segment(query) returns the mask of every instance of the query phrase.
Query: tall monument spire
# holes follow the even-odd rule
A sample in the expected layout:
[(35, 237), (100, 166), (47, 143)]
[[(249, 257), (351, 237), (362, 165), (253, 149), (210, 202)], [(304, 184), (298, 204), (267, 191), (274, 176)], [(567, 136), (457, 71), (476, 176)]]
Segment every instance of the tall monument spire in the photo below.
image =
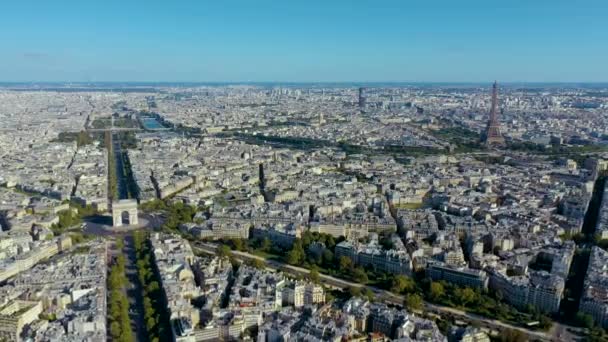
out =
[(504, 138), (501, 133), (500, 128), (500, 123), (498, 117), (498, 91), (497, 84), (495, 81), (493, 85), (492, 96), (492, 101), (487, 128), (485, 136), (485, 143), (488, 145), (503, 145), (505, 142)]

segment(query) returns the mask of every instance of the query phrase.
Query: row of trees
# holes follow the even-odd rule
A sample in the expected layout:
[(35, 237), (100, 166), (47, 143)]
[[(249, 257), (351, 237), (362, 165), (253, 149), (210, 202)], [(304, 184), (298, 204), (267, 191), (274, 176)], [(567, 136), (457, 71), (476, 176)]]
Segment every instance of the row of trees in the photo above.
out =
[(158, 273), (153, 265), (153, 254), (146, 236), (143, 232), (136, 232), (134, 235), (134, 244), (137, 260), (136, 264), (138, 275), (138, 280), (142, 289), (141, 295), (143, 300), (144, 318), (148, 339), (153, 342), (162, 341), (167, 341), (171, 339), (171, 333), (169, 325), (169, 317), (161, 287)]
[[(232, 250), (245, 251), (251, 251), (251, 246), (250, 247), (244, 239), (229, 239), (221, 242), (216, 251), (217, 256), (229, 258), (233, 265), (233, 270), (238, 270), (238, 263), (234, 258)], [(252, 246), (257, 246), (258, 250), (262, 250), (266, 252), (273, 250), (269, 239), (265, 238), (263, 239), (255, 239), (249, 240)], [(321, 277), (318, 266), (312, 265), (306, 278), (310, 281), (318, 285), (321, 281), (320, 277)], [(252, 267), (262, 269), (266, 267), (266, 263), (263, 260), (256, 258), (244, 261), (245, 265)]]
[[(538, 321), (543, 329), (550, 328), (551, 320), (546, 316), (530, 308), (525, 312), (521, 312), (504, 302), (500, 293), (491, 294), (470, 288), (456, 286), (445, 282), (434, 282), (421, 276), (418, 280), (402, 275), (392, 275), (355, 265), (349, 257), (334, 258), (335, 244), (340, 241), (329, 235), (307, 232), (301, 238), (295, 239), (291, 249), (285, 250), (275, 245), (267, 238), (258, 238), (247, 241), (240, 239), (225, 240), (218, 250), (218, 254), (230, 256), (232, 250), (247, 251), (251, 253), (262, 252), (292, 265), (305, 267), (311, 270), (309, 279), (318, 283), (321, 272), (347, 279), (363, 284), (370, 284), (404, 295), (404, 305), (411, 310), (422, 310), (425, 299), (435, 303), (453, 307), (459, 307), (467, 311), (494, 318), (518, 324), (525, 324), (531, 321)], [(355, 289), (353, 295), (360, 295), (373, 297), (373, 292), (363, 289)], [(319, 242), (325, 245), (324, 249), (309, 248), (314, 242)], [(260, 261), (258, 267), (263, 266)]]
[[(334, 265), (334, 256), (333, 251), (337, 242), (341, 241), (341, 239), (336, 240), (333, 236), (326, 234), (312, 233), (308, 231), (303, 233), (301, 238), (296, 238), (291, 249), (285, 249), (272, 243), (269, 238), (255, 238), (247, 240), (234, 238), (227, 240), (221, 240), (222, 244), (227, 246), (235, 250), (261, 255), (274, 257), (292, 265), (302, 266), (308, 268), (316, 267), (322, 269), (331, 269)], [(312, 251), (309, 247), (316, 242), (326, 246), (323, 250)]]
[(109, 296), (108, 311), (108, 320), (110, 324), (110, 335), (114, 341), (129, 342), (134, 341), (134, 339), (130, 324), (129, 313), (129, 303), (125, 291), (125, 286), (127, 282), (125, 275), (125, 259), (123, 255), (119, 255), (116, 260), (115, 264), (111, 266), (108, 281)]
[[(344, 238), (335, 239), (332, 235), (307, 231), (302, 234), (301, 239), (296, 239), (291, 249), (287, 254), (286, 262), (287, 262), (293, 265), (308, 267), (315, 265), (322, 268), (328, 269), (335, 268), (335, 260), (334, 253), (336, 244), (344, 240)], [(314, 250), (310, 248), (313, 243), (325, 246), (323, 250)]]
[(527, 307), (524, 311), (520, 311), (503, 301), (503, 295), (498, 291), (491, 294), (479, 289), (474, 289), (467, 287), (462, 287), (442, 281), (436, 282), (425, 278), (420, 284), (424, 298), (431, 302), (452, 307), (458, 307), (470, 312), (478, 314), (487, 317), (516, 324), (523, 325), (533, 321), (539, 322), (539, 327), (546, 330), (551, 327), (551, 319), (537, 310), (532, 306)]
[[(419, 281), (404, 275), (389, 275), (369, 269), (354, 265), (350, 258), (342, 256), (335, 260), (333, 253), (328, 247), (319, 258), (305, 246), (305, 242), (309, 245), (319, 239), (320, 234), (307, 233), (306, 238), (296, 239), (292, 247), (284, 257), (284, 261), (293, 265), (303, 266), (315, 270), (315, 275), (319, 267), (324, 268), (324, 272), (363, 284), (371, 284), (405, 296), (404, 305), (411, 310), (422, 310), (424, 303), (424, 299), (435, 303), (453, 307), (459, 307), (471, 312), (490, 317), (519, 324), (523, 324), (533, 321), (538, 321), (541, 328), (548, 329), (552, 321), (546, 316), (530, 308), (525, 312), (521, 312), (504, 302), (502, 296), (498, 293), (493, 296), (481, 291), (470, 288), (457, 286), (444, 282), (433, 282), (422, 277)], [(259, 246), (263, 247), (269, 244), (262, 241)]]
[(352, 286), (348, 288), (348, 295), (352, 297), (362, 297), (366, 298), (370, 301), (372, 301), (376, 300), (375, 295), (373, 291), (366, 287), (360, 287)]
[[(330, 249), (325, 250), (332, 255), (326, 259), (324, 254), (317, 262), (312, 252), (305, 247), (304, 236), (301, 240), (297, 238), (292, 248), (285, 257), (285, 261), (290, 264), (312, 268), (318, 265), (325, 268), (326, 273), (355, 281), (362, 284), (371, 284), (405, 296), (404, 305), (412, 310), (421, 310), (425, 300), (448, 306), (462, 308), (468, 311), (489, 317), (520, 324), (525, 324), (531, 321), (538, 321), (541, 329), (548, 329), (551, 325), (551, 320), (545, 315), (538, 312), (532, 308), (528, 308), (524, 313), (504, 302), (501, 293), (496, 293), (492, 296), (485, 292), (465, 287), (461, 287), (444, 282), (433, 282), (421, 276), (418, 281), (405, 275), (391, 275), (354, 265), (350, 258), (341, 255), (336, 261)], [(319, 235), (308, 233), (311, 238), (305, 242), (315, 242)]]
[(111, 132), (106, 131), (104, 135), (104, 145), (108, 153), (108, 196), (112, 201), (118, 197), (118, 190), (116, 169), (112, 139)]
[[(302, 234), (302, 237), (295, 239), (291, 249), (284, 249), (274, 244), (267, 238), (257, 238), (246, 241), (239, 239), (233, 239), (223, 242), (236, 250), (260, 254), (261, 251), (266, 257), (269, 253), (270, 256), (295, 266), (299, 266), (313, 270), (315, 273), (321, 271), (330, 275), (337, 276), (365, 284), (370, 283), (371, 278), (374, 285), (388, 289), (393, 275), (391, 275), (354, 265), (351, 259), (347, 257), (336, 258), (334, 254), (335, 246), (344, 239), (343, 237), (337, 239), (331, 235), (307, 231)], [(316, 248), (311, 248), (314, 243), (324, 247)]]
[(179, 201), (171, 202), (157, 199), (152, 201), (140, 204), (139, 209), (148, 212), (163, 212), (165, 215), (163, 229), (175, 232), (177, 231), (180, 224), (185, 223), (192, 222), (198, 208), (183, 203)]
[[(522, 312), (504, 302), (501, 293), (495, 293), (490, 296), (487, 292), (465, 287), (461, 287), (444, 282), (433, 282), (421, 275), (418, 280), (404, 275), (393, 275), (355, 265), (350, 258), (343, 256), (335, 258), (334, 253), (336, 241), (333, 237), (322, 234), (306, 232), (301, 239), (296, 239), (290, 250), (280, 252), (268, 239), (255, 239), (248, 245), (241, 241), (230, 241), (229, 245), (238, 250), (245, 250), (262, 251), (273, 255), (292, 265), (301, 266), (311, 269), (311, 278), (318, 279), (319, 271), (363, 284), (376, 286), (404, 296), (404, 306), (414, 311), (423, 309), (425, 299), (431, 302), (452, 307), (459, 307), (468, 311), (489, 317), (522, 325), (537, 320), (541, 329), (548, 329), (551, 325), (551, 320), (545, 315), (530, 308)], [(322, 253), (310, 249), (311, 243), (323, 241), (326, 246)], [(369, 295), (363, 289), (354, 290), (353, 295)]]
[[(287, 253), (284, 261), (291, 265), (302, 266), (308, 268), (314, 268), (324, 270), (331, 275), (336, 275), (359, 283), (368, 284), (370, 277), (375, 277), (375, 273), (371, 270), (366, 270), (362, 267), (354, 265), (350, 258), (343, 256), (336, 259), (334, 253), (336, 243), (342, 240), (336, 241), (332, 235), (306, 232), (301, 239), (296, 239), (291, 249)], [(311, 244), (317, 242), (326, 246), (321, 250), (315, 250), (310, 248)]]
[[(221, 258), (228, 258), (233, 266), (233, 271), (236, 272), (240, 264), (234, 257), (232, 250), (233, 248), (239, 251), (247, 250), (242, 247), (245, 242), (241, 239), (232, 239), (225, 242), (220, 243), (216, 251), (216, 255)], [(245, 262), (246, 265), (259, 269), (263, 269), (266, 267), (266, 263), (263, 260), (255, 258), (256, 259), (250, 259)], [(235, 244), (242, 248), (234, 248)]]
[(596, 324), (596, 323), (591, 315), (583, 312), (578, 312), (575, 316), (574, 323), (579, 326), (587, 329), (587, 335), (585, 341), (594, 342), (603, 342), (608, 341), (608, 335), (605, 329), (603, 329), (601, 325)]

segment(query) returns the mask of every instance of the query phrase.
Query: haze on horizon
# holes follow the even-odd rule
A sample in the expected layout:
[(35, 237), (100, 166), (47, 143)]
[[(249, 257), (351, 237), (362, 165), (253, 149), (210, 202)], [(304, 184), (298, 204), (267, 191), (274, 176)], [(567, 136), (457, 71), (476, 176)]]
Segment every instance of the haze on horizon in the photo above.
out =
[(608, 82), (608, 69), (605, 64), (608, 53), (607, 2), (599, 0), (581, 1), (507, 1), (499, 3), (475, 0), (460, 2), (441, 0), (418, 2), (392, 1), (308, 1), (290, 2), (268, 1), (120, 1), (88, 2), (68, 0), (59, 2), (37, 1), (11, 1), (4, 4), (0, 16), (0, 82), (60, 81), (91, 82), (107, 81), (212, 82), (487, 82), (497, 79), (503, 82)]

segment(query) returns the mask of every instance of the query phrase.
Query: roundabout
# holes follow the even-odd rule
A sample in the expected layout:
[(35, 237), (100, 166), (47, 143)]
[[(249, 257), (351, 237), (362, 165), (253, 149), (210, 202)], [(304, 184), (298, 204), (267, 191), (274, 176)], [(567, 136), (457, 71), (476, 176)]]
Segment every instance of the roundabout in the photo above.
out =
[(99, 236), (119, 235), (120, 234), (127, 233), (148, 227), (150, 222), (147, 218), (142, 215), (137, 217), (137, 224), (123, 224), (119, 226), (114, 226), (113, 216), (109, 213), (107, 214), (98, 215), (85, 218), (84, 221), (83, 233)]

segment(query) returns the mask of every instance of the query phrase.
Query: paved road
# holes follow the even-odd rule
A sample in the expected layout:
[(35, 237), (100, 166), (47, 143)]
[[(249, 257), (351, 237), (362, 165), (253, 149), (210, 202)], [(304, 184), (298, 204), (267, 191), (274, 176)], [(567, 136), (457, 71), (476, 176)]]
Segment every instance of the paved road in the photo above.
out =
[(113, 151), (115, 161), (116, 175), (117, 188), (119, 199), (129, 199), (129, 194), (126, 177), (124, 170), (124, 161), (122, 155), (122, 150), (119, 136), (115, 134), (111, 134), (112, 139)]
[[(113, 236), (113, 241), (109, 251), (111, 260), (121, 254), (125, 255), (125, 267), (126, 277), (128, 281), (125, 291), (129, 302), (129, 315), (131, 328), (136, 342), (147, 341), (147, 337), (144, 320), (143, 311), (143, 304), (139, 295), (140, 287), (135, 264), (136, 260), (133, 238), (131, 234), (127, 235), (117, 234)], [(116, 247), (115, 239), (120, 239), (124, 241), (125, 248), (119, 251)]]
[[(445, 306), (441, 306), (425, 302), (425, 307), (426, 311), (445, 315), (452, 315), (463, 321), (474, 322), (479, 325), (495, 330), (499, 330), (510, 329), (517, 330), (536, 340), (547, 341), (557, 341), (561, 340), (543, 332), (531, 330), (466, 312)], [(320, 274), (321, 281), (334, 287), (340, 288), (357, 287), (365, 287), (371, 290), (381, 299), (391, 304), (402, 305), (404, 301), (404, 297), (372, 286), (368, 286), (323, 274)], [(251, 254), (233, 250), (232, 252), (235, 257), (242, 259), (258, 259), (266, 262), (268, 268), (279, 270), (289, 273), (301, 275), (307, 275), (310, 271), (307, 269), (286, 264)], [(215, 253), (217, 245), (202, 242), (200, 243), (195, 243), (193, 247), (207, 253)]]
[(137, 273), (136, 262), (136, 251), (135, 251), (133, 235), (131, 233), (125, 237), (125, 247), (123, 251), (126, 261), (125, 267), (126, 277), (129, 282), (127, 290), (127, 294), (130, 306), (131, 327), (136, 331), (137, 341), (146, 341), (147, 337), (144, 319), (142, 298), (141, 296), (142, 290)]

